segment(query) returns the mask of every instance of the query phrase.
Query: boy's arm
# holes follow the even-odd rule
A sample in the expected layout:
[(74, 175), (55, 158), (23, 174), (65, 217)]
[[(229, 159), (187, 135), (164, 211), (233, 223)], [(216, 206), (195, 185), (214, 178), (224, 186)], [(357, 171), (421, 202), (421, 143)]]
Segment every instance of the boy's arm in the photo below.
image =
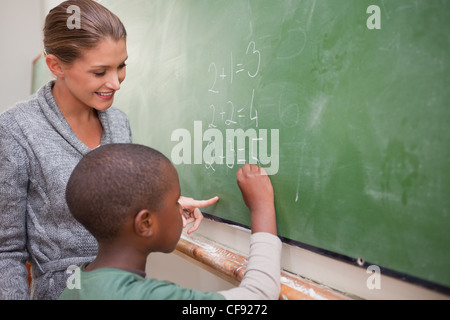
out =
[(224, 291), (219, 292), (227, 299), (232, 300), (241, 300), (246, 299), (250, 300), (273, 299), (278, 299), (280, 290), (280, 268), (281, 242), (277, 236), (273, 188), (269, 178), (264, 169), (254, 165), (245, 164), (237, 173), (237, 181), (242, 193), (243, 199), (250, 211), (251, 217), (251, 225), (252, 233), (250, 247), (249, 261), (245, 275), (239, 287)]
[(251, 227), (252, 233), (265, 232), (277, 235), (276, 224), (276, 219), (274, 203), (274, 191), (269, 177), (264, 169), (254, 165), (245, 164), (245, 165), (237, 171), (237, 183), (240, 188), (245, 203), (250, 210), (251, 218)]

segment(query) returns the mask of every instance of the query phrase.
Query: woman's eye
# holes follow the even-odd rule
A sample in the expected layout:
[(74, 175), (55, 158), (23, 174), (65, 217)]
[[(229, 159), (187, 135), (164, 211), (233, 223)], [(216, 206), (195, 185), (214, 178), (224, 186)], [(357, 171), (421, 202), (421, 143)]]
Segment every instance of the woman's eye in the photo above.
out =
[(94, 72), (94, 75), (98, 77), (104, 76), (106, 73), (107, 72), (98, 72), (100, 73)]

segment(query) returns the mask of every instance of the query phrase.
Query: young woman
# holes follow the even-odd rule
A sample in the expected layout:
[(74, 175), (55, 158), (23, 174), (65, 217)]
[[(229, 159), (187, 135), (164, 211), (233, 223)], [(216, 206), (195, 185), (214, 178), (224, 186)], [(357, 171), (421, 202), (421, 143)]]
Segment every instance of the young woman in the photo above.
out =
[[(126, 30), (118, 17), (93, 0), (64, 1), (47, 15), (44, 30), (44, 49), (47, 65), (56, 78), (38, 91), (30, 100), (20, 103), (0, 116), (0, 299), (57, 299), (66, 286), (67, 270), (72, 265), (80, 265), (93, 259), (97, 252), (96, 240), (71, 216), (65, 201), (65, 188), (71, 173), (83, 156), (100, 145), (115, 143), (130, 143), (132, 139), (129, 122), (125, 114), (112, 106), (114, 97), (126, 75), (126, 61), (128, 57), (126, 45)], [(188, 212), (189, 217), (185, 224), (196, 220), (190, 232), (196, 229), (203, 218), (198, 208), (217, 202), (217, 197), (203, 202), (180, 197), (180, 202)], [(28, 287), (26, 261), (32, 265), (32, 286)], [(74, 7), (79, 15), (79, 24), (74, 26), (67, 22), (78, 17), (72, 15)]]

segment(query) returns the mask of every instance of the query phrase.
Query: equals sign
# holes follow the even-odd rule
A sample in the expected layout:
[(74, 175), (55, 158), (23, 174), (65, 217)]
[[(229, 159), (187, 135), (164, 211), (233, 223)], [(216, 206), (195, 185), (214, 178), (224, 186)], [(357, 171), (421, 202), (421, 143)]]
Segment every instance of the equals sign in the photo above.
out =
[[(237, 116), (240, 118), (244, 118), (246, 116), (241, 114)], [(240, 113), (246, 108), (241, 108), (243, 109), (238, 110), (238, 113)]]
[[(243, 68), (242, 68), (238, 70), (237, 69), (236, 74), (237, 74), (246, 70)], [(235, 66), (240, 67), (244, 66), (242, 65), (244, 64), (238, 64)]]

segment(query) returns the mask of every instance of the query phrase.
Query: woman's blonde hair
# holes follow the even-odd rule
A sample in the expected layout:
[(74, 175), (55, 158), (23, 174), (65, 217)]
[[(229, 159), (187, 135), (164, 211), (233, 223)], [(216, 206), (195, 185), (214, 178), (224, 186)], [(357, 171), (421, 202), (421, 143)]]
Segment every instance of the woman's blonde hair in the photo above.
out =
[[(102, 40), (109, 38), (117, 41), (121, 39), (126, 39), (127, 34), (124, 26), (118, 17), (106, 8), (93, 0), (69, 0), (62, 3), (50, 11), (45, 20), (44, 33), (44, 53), (54, 55), (64, 63), (71, 64), (77, 59), (81, 57), (84, 50), (94, 48)], [(79, 25), (75, 28), (69, 28), (68, 22), (73, 16), (70, 6), (76, 6), (79, 16)]]

